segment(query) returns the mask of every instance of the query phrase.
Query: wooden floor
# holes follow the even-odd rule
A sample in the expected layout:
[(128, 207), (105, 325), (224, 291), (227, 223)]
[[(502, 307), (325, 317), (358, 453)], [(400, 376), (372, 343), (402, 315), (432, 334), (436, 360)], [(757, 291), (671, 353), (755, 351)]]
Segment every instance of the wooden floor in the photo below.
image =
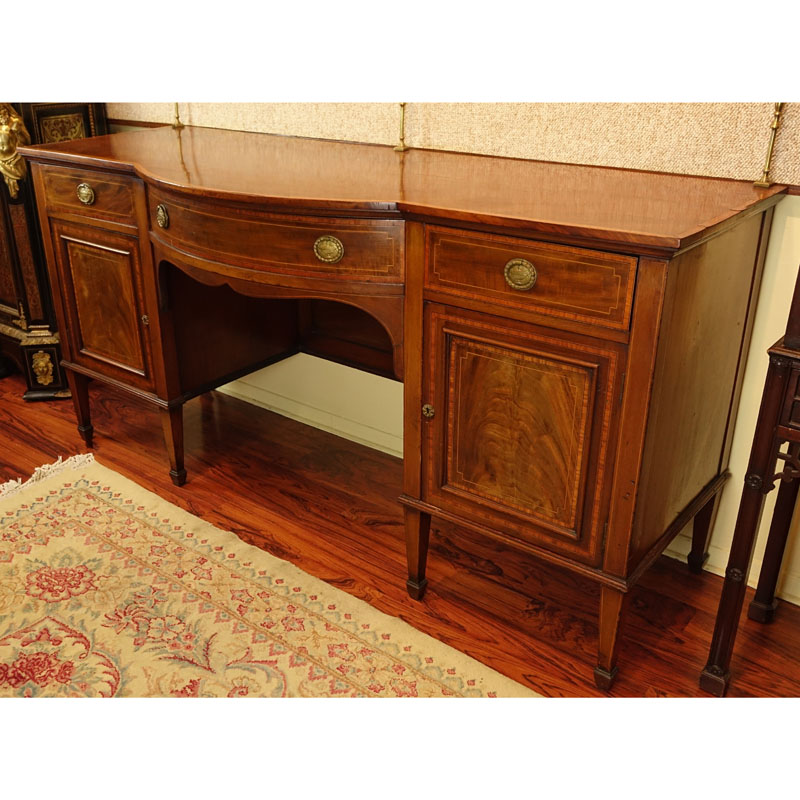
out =
[[(188, 483), (180, 489), (170, 483), (157, 412), (115, 389), (94, 383), (91, 388), (96, 459), (182, 508), (298, 566), (547, 696), (598, 696), (592, 677), (596, 651), (598, 590), (595, 585), (503, 547), (487, 543), (449, 524), (434, 525), (428, 575), (431, 584), (422, 603), (407, 597), (401, 509), (396, 499), (402, 489), (400, 460), (284, 418), (225, 395), (211, 393), (188, 403), (185, 409)], [(682, 563), (662, 556), (634, 592), (619, 659), (620, 672), (611, 696), (705, 696), (696, 683), (707, 654), (722, 579), (710, 574), (691, 576)], [(77, 432), (71, 401), (25, 403), (21, 398), (25, 385), (18, 375), (0, 380), (0, 481), (29, 475), (39, 465), (86, 450)], [(783, 603), (774, 624), (764, 626), (743, 618), (733, 662), (730, 696), (800, 696), (800, 608)]]

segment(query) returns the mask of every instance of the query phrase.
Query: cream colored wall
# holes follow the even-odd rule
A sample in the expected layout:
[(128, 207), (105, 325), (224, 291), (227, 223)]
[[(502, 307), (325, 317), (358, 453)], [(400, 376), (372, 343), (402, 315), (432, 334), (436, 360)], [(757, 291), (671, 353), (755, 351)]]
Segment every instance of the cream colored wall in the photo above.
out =
[[(407, 108), (406, 141), (412, 146), (468, 151), (519, 157), (748, 179), (761, 176), (772, 113), (772, 103), (694, 104), (411, 104)], [(283, 414), (399, 456), (402, 448), (402, 385), (302, 354), (228, 385), (221, 390)], [(800, 259), (800, 197), (787, 197), (777, 205), (736, 424), (730, 466), (732, 478), (722, 496), (706, 569), (721, 575), (725, 567), (767, 366), (766, 349), (782, 334)], [(399, 108), (394, 104), (201, 104), (180, 104), (182, 121), (191, 124), (365, 142), (395, 143), (399, 129)], [(800, 104), (788, 104), (775, 149), (773, 179), (800, 185)], [(779, 588), (779, 595), (800, 605), (800, 517), (797, 513)], [(171, 104), (111, 104), (107, 104), (110, 118), (170, 122), (174, 110)], [(751, 584), (757, 577), (765, 542), (766, 522), (761, 529), (751, 572)], [(688, 550), (688, 537), (684, 532), (666, 552), (682, 559)], [(776, 492), (769, 494), (764, 519), (768, 521)]]

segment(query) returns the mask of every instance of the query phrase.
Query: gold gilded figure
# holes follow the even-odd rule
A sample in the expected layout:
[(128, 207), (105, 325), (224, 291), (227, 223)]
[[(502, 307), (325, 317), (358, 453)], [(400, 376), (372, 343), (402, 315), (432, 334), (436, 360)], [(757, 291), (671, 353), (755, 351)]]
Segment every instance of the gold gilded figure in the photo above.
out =
[(11, 105), (7, 103), (0, 103), (0, 170), (7, 185), (12, 199), (18, 196), (18, 182), (26, 176), (26, 165), (24, 159), (17, 151), (18, 146), (30, 144), (30, 137), (21, 118)]

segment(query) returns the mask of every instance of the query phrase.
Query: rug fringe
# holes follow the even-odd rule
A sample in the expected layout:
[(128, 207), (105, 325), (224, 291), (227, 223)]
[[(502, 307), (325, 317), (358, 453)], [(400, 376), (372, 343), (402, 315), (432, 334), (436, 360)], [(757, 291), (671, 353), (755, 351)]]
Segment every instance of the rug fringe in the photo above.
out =
[(94, 455), (89, 453), (72, 456), (63, 461), (61, 455), (56, 462), (37, 467), (31, 477), (23, 482), (21, 478), (10, 480), (0, 485), (0, 499), (5, 499), (14, 495), (31, 485), (62, 472), (86, 466), (94, 462)]

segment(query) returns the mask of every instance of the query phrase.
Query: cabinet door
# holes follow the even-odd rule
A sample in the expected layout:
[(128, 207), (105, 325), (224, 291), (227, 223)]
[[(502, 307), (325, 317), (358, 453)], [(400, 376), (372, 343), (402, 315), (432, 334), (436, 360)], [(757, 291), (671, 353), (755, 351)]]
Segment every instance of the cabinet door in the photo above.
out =
[(52, 228), (54, 249), (56, 256), (59, 285), (66, 323), (67, 359), (101, 374), (144, 389), (152, 389), (150, 346), (143, 299), (141, 268), (137, 238), (84, 225), (76, 225), (53, 221)]
[(424, 396), (435, 412), (424, 424), (425, 500), (449, 512), (471, 520), (517, 542), (553, 550), (590, 563), (599, 563), (608, 497), (607, 467), (611, 462), (616, 400), (619, 395), (619, 365), (624, 351), (620, 345), (430, 304), (425, 311), (426, 369)]

